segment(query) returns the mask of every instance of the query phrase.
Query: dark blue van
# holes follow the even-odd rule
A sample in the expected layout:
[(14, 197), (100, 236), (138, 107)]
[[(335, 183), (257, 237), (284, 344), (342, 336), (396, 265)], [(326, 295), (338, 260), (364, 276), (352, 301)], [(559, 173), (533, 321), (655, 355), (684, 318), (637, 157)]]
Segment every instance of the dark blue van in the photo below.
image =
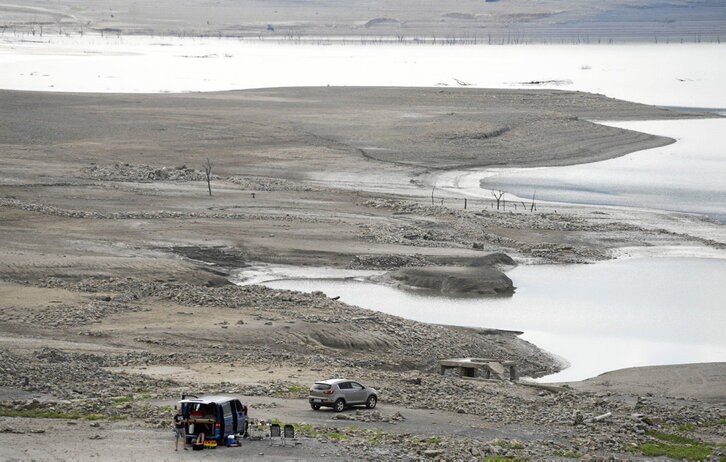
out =
[(182, 414), (188, 421), (186, 431), (187, 439), (192, 441), (196, 439), (199, 433), (204, 433), (206, 440), (215, 440), (220, 444), (224, 444), (228, 435), (237, 435), (246, 436), (248, 427), (247, 406), (243, 405), (238, 399), (232, 397), (217, 395), (207, 395), (199, 397), (183, 393), (180, 403)]

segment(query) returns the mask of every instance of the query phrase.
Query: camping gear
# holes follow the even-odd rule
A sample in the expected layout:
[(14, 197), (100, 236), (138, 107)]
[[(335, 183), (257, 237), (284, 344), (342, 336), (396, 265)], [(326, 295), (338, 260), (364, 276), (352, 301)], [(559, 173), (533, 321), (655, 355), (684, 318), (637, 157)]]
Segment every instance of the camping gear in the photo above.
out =
[(272, 446), (275, 441), (281, 445), (285, 444), (284, 443), (283, 438), (281, 431), (280, 425), (275, 423), (271, 424), (269, 429), (270, 431), (269, 445)]
[(204, 445), (205, 449), (216, 449), (217, 445), (217, 444), (216, 440), (205, 440)]
[(197, 442), (193, 443), (192, 448), (195, 451), (203, 450), (205, 445), (203, 444), (205, 443), (195, 443)]
[(228, 435), (227, 438), (227, 445), (228, 447), (236, 443), (236, 440), (234, 435)]
[(295, 433), (294, 426), (290, 424), (286, 424), (283, 428), (283, 445), (287, 445), (288, 440), (289, 440), (291, 444), (295, 445), (297, 441), (295, 437)]
[(207, 395), (199, 397), (183, 393), (182, 400), (178, 403), (182, 410), (183, 415), (188, 416), (189, 425), (187, 435), (195, 437), (204, 432), (205, 439), (216, 440), (220, 444), (227, 444), (227, 435), (246, 434), (248, 426), (248, 408), (235, 398), (221, 395)]

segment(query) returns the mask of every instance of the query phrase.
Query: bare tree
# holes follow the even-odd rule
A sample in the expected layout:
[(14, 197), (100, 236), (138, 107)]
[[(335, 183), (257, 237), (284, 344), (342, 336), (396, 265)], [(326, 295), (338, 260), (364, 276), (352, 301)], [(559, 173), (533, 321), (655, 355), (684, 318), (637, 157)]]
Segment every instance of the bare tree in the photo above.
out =
[(212, 196), (211, 183), (211, 178), (212, 164), (209, 158), (207, 158), (205, 164), (203, 165), (206, 177), (206, 179), (208, 187), (209, 196)]
[(535, 203), (535, 199), (536, 189), (533, 193), (531, 206), (530, 208), (530, 212), (532, 212), (534, 211), (536, 207)]
[(495, 199), (497, 204), (497, 210), (501, 209), (500, 208), (500, 204), (501, 200), (505, 193), (501, 190), (496, 192), (495, 191), (491, 191), (491, 192)]

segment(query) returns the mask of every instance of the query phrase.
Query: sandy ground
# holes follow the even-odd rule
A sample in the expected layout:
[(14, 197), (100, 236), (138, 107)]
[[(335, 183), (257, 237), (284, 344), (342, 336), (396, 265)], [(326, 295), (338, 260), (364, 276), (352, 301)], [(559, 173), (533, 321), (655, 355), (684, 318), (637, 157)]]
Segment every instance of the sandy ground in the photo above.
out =
[[(660, 145), (671, 140), (591, 124), (583, 119), (599, 114), (612, 118), (665, 118), (690, 116), (580, 93), (459, 90), (328, 88), (272, 90), (194, 95), (62, 95), (0, 91), (0, 147), (4, 155), (0, 172), (0, 416), (0, 458), (9, 459), (137, 459), (192, 458), (171, 452), (170, 407), (181, 391), (223, 392), (246, 397), (254, 419), (276, 419), (313, 426), (296, 448), (269, 448), (266, 441), (246, 443), (245, 456), (277, 460), (296, 458), (403, 459), (441, 456), (443, 450), (459, 459), (478, 454), (522, 456), (538, 461), (556, 450), (629, 457), (622, 445), (646, 442), (645, 425), (685, 425), (717, 421), (723, 414), (723, 364), (618, 371), (569, 388), (541, 389), (506, 382), (468, 381), (437, 375), (437, 359), (460, 356), (515, 359), (522, 374), (542, 375), (560, 368), (558, 361), (509, 332), (466, 330), (421, 324), (344, 305), (325, 296), (228, 285), (228, 271), (252, 262), (390, 270), (411, 265), (478, 268), (487, 253), (504, 252), (519, 263), (596, 261), (641, 247), (723, 252), (722, 226), (695, 216), (609, 209), (497, 213), (488, 201), (471, 201), (465, 211), (459, 197), (441, 196), (447, 204), (430, 205), (431, 182), (446, 169), (493, 165), (541, 165), (588, 161)], [(310, 411), (304, 399), (310, 382), (328, 376), (352, 376), (383, 391), (380, 413), (347, 411), (352, 420), (332, 419), (332, 413)], [(38, 408), (102, 414), (102, 420), (11, 417)], [(575, 410), (591, 416), (613, 412), (611, 423), (573, 426)], [(698, 427), (697, 437), (716, 443), (723, 441), (719, 426)], [(201, 166), (208, 157), (213, 165), (210, 197)], [(238, 457), (241, 450), (219, 449), (203, 458)], [(493, 444), (496, 439), (524, 441), (520, 450)], [(633, 420), (632, 414), (648, 414), (650, 424)], [(384, 421), (398, 411), (404, 421)], [(595, 142), (598, 150), (581, 149)]]
[(666, 366), (655, 366), (623, 369), (602, 374), (596, 377), (579, 382), (569, 384), (578, 390), (589, 391), (610, 391), (618, 393), (635, 394), (652, 394), (660, 396), (677, 397), (696, 399), (709, 402), (724, 403), (723, 385), (726, 380), (726, 363), (703, 363)]

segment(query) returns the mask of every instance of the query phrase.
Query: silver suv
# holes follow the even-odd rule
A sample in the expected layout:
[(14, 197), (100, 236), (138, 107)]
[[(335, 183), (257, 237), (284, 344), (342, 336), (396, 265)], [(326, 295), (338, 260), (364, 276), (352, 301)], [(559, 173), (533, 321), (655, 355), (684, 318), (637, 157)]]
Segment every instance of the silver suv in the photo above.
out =
[(375, 408), (378, 400), (378, 393), (374, 388), (366, 387), (359, 383), (354, 381), (343, 379), (330, 379), (316, 382), (310, 389), (309, 400), (310, 405), (313, 410), (319, 410), (321, 406), (331, 407), (337, 412), (342, 412), (346, 407), (357, 404), (364, 405), (370, 409)]

